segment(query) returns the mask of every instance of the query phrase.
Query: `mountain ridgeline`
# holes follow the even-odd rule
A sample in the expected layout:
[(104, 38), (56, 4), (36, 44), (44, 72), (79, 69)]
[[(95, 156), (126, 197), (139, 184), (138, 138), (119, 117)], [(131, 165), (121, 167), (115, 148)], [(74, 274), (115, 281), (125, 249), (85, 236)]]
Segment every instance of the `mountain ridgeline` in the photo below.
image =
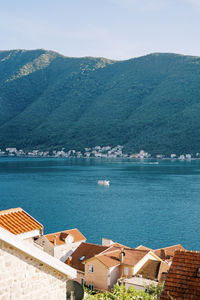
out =
[(65, 57), (55, 52), (43, 50), (13, 50), (11, 51), (0, 51), (0, 148), (13, 147), (24, 149), (38, 149), (51, 150), (60, 148), (81, 150), (86, 147), (98, 145), (103, 146), (107, 145), (114, 146), (119, 144), (124, 146), (126, 152), (133, 153), (143, 149), (153, 154), (161, 153), (166, 154), (174, 153), (179, 154), (200, 152), (200, 58), (196, 57), (173, 54), (152, 54), (141, 57), (123, 61), (114, 61), (103, 58), (95, 58), (91, 57), (77, 58)]

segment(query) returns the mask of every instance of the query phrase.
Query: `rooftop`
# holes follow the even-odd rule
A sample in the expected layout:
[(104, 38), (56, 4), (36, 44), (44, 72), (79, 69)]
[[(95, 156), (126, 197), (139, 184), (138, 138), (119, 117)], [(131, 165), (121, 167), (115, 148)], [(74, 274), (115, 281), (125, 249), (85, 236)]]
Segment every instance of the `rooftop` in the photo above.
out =
[(140, 245), (138, 246), (134, 249), (143, 250), (147, 250), (152, 251), (154, 250), (143, 245)]
[(107, 249), (108, 249), (108, 247), (100, 245), (83, 242), (84, 243), (81, 243), (79, 247), (75, 250), (71, 256), (71, 260), (68, 259), (65, 263), (80, 271), (84, 272), (85, 268), (84, 262), (88, 259), (89, 259), (102, 252)]
[(14, 234), (19, 234), (39, 229), (43, 230), (43, 225), (41, 224), (37, 221), (20, 207), (16, 208), (12, 208), (7, 210), (0, 211), (0, 227), (4, 228), (5, 229)]
[(63, 274), (69, 278), (76, 278), (77, 274), (76, 270), (64, 264), (59, 260), (34, 246), (30, 243), (28, 243), (23, 240), (17, 236), (2, 228), (0, 228), (0, 241), (2, 241), (11, 246), (17, 249), (22, 252), (25, 256), (27, 255), (41, 262), (59, 272)]
[(154, 253), (162, 259), (165, 260), (165, 259), (168, 260), (172, 260), (173, 257), (176, 250), (183, 250), (183, 251), (185, 250), (183, 246), (179, 244), (178, 244), (176, 245), (175, 245), (167, 247), (154, 250)]
[(152, 284), (156, 286), (158, 285), (158, 282), (152, 280), (139, 277), (130, 277), (132, 278), (123, 279), (123, 282), (128, 284), (140, 286), (144, 287)]
[[(102, 263), (108, 267), (110, 267), (115, 266), (120, 264), (120, 254), (122, 250), (122, 249), (117, 249), (114, 247), (96, 256)], [(124, 251), (125, 255), (123, 259), (123, 265), (135, 266), (149, 251), (144, 250), (130, 249), (123, 249), (123, 253)]]
[[(160, 300), (172, 299), (181, 300), (199, 300), (200, 298), (200, 252), (186, 251), (176, 251), (165, 283), (164, 289), (161, 295)], [(199, 274), (197, 273), (199, 269)]]
[(54, 245), (55, 240), (56, 238), (56, 246), (60, 245), (65, 244), (65, 238), (69, 235), (71, 235), (74, 239), (74, 241), (72, 242), (86, 241), (86, 239), (82, 234), (77, 228), (72, 229), (59, 232), (48, 234), (44, 236)]
[(152, 280), (157, 280), (160, 266), (161, 262), (160, 261), (152, 260), (149, 259), (142, 267), (138, 272), (137, 274), (139, 274), (143, 276), (141, 277)]

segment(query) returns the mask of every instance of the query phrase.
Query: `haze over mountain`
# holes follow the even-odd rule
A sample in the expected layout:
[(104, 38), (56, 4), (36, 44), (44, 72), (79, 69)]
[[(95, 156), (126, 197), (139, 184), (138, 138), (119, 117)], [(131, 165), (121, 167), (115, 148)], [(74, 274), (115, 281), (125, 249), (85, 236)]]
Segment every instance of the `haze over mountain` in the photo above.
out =
[(196, 57), (173, 54), (163, 54), (157, 53), (124, 61), (114, 61), (103, 58), (95, 58), (91, 57), (77, 58), (65, 57), (55, 52), (43, 50), (28, 51), (24, 50), (13, 50), (11, 51), (0, 51), (0, 148), (11, 146), (24, 149), (59, 149), (63, 147), (67, 149), (77, 149), (98, 145), (107, 145), (114, 146), (119, 144), (125, 146), (125, 150), (133, 153), (143, 149), (153, 154), (160, 153), (167, 154), (172, 153), (193, 153), (200, 152), (200, 58)]

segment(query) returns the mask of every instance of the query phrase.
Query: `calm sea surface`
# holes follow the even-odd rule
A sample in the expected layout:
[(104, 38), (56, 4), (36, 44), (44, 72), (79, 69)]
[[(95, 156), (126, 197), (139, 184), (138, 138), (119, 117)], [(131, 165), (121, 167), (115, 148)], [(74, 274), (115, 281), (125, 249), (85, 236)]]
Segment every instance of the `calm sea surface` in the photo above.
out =
[[(100, 243), (102, 237), (110, 238), (128, 246), (134, 247), (140, 244), (153, 248), (165, 247), (173, 244), (180, 243), (187, 249), (200, 251), (200, 161), (183, 162), (161, 161), (157, 165), (149, 162), (135, 162), (128, 160), (75, 159), (0, 158), (0, 210), (20, 206), (44, 225), (45, 234), (77, 227), (87, 238), (89, 242)], [(110, 180), (110, 187), (100, 186), (96, 182), (100, 179)]]

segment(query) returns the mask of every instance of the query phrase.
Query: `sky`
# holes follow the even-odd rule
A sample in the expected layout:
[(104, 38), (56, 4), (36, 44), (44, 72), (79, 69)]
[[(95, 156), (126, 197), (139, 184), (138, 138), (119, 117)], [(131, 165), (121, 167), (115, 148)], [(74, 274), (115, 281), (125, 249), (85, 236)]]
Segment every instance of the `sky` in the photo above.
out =
[(44, 49), (56, 51), (66, 56), (74, 57), (91, 56), (122, 60), (140, 56), (155, 52), (170, 52), (188, 55), (200, 56), (200, 0), (56, 0), (0, 0), (0, 50), (21, 49)]

